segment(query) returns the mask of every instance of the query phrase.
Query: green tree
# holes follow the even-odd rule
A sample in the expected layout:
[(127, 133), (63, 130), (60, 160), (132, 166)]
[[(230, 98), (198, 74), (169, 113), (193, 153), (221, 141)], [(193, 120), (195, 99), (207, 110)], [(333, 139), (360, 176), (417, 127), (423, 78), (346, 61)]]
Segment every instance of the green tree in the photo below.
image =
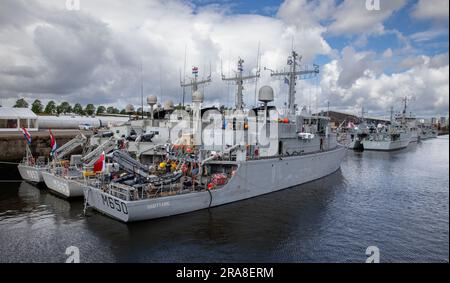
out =
[(38, 99), (37, 99), (32, 103), (32, 107), (31, 109), (35, 114), (39, 114), (43, 112), (43, 106), (40, 100)]
[(103, 106), (98, 106), (96, 113), (97, 115), (102, 114), (103, 114), (107, 111), (105, 107)]
[(120, 112), (120, 110), (116, 108), (114, 108), (113, 113), (114, 114), (119, 114)]
[(14, 106), (14, 108), (28, 108), (28, 106), (29, 106), (27, 101), (23, 98), (19, 98), (21, 99), (17, 100)]
[(46, 106), (44, 111), (45, 113), (50, 115), (55, 113), (56, 111), (56, 105), (54, 101), (52, 100), (48, 102)]
[(73, 112), (78, 115), (82, 115), (84, 114), (83, 109), (83, 108), (80, 103), (76, 103), (73, 108)]
[(113, 114), (114, 110), (114, 107), (110, 106), (109, 106), (106, 111), (108, 114)]
[(92, 104), (88, 104), (85, 109), (86, 114), (88, 115), (92, 115), (94, 114), (96, 109), (94, 105)]
[(71, 105), (67, 102), (62, 102), (61, 104), (56, 107), (56, 110), (58, 114), (65, 113), (63, 114), (69, 113), (73, 110), (72, 109)]
[(120, 114), (125, 115), (127, 114), (125, 109), (122, 109), (120, 112)]

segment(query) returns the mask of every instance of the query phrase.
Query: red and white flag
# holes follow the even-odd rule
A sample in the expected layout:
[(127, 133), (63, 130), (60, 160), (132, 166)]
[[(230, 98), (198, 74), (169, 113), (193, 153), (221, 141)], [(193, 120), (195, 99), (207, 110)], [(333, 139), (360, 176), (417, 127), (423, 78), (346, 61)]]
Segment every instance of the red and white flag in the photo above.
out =
[(26, 140), (29, 145), (31, 144), (32, 140), (31, 134), (23, 127), (21, 129), (24, 136)]
[(98, 160), (95, 162), (93, 170), (95, 172), (104, 172), (106, 168), (105, 153), (104, 151), (103, 151)]
[(54, 156), (55, 152), (57, 148), (57, 145), (56, 140), (53, 134), (49, 128), (50, 140), (51, 151), (50, 154), (52, 156)]

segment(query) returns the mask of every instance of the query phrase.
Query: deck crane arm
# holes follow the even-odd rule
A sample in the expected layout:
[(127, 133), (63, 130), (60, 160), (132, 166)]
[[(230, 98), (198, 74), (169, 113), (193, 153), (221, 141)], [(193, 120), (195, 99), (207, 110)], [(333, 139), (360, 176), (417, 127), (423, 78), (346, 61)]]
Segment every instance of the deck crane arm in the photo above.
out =
[(82, 146), (86, 143), (87, 139), (84, 135), (80, 132), (81, 133), (74, 138), (57, 149), (54, 154), (56, 160), (61, 160), (68, 155), (74, 151), (78, 146)]
[(151, 176), (149, 173), (149, 168), (133, 158), (126, 153), (120, 150), (115, 150), (112, 154), (112, 158), (113, 162), (118, 163), (120, 167), (121, 168), (131, 174), (136, 174), (146, 179), (151, 178)]
[(235, 145), (227, 149), (203, 160), (201, 163), (202, 166), (206, 163), (208, 162), (216, 159), (223, 156), (225, 154), (231, 153), (231, 152), (240, 147), (239, 143), (238, 145)]
[(103, 152), (108, 153), (114, 149), (116, 145), (116, 143), (114, 139), (114, 137), (110, 137), (109, 139), (100, 145), (92, 151), (86, 155), (82, 157), (82, 161), (88, 166), (93, 166), (94, 164), (99, 158), (102, 153)]

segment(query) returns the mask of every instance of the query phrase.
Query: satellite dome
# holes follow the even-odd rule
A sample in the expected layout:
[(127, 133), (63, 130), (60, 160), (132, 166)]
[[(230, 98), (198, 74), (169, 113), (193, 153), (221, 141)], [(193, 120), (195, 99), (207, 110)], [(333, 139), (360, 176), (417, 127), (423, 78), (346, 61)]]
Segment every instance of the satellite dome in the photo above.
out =
[(165, 102), (164, 105), (164, 110), (169, 111), (173, 110), (174, 108), (174, 104), (172, 100), (169, 100)]
[(192, 95), (192, 102), (202, 103), (204, 99), (204, 97), (203, 93), (199, 91), (195, 91)]
[(157, 103), (157, 97), (155, 95), (151, 95), (147, 97), (147, 104), (150, 105), (156, 105)]
[(274, 100), (274, 92), (272, 87), (268, 86), (264, 86), (260, 88), (258, 97), (259, 101), (267, 103), (268, 102), (270, 102)]
[(132, 104), (128, 104), (125, 108), (126, 113), (133, 113), (134, 111), (134, 106)]

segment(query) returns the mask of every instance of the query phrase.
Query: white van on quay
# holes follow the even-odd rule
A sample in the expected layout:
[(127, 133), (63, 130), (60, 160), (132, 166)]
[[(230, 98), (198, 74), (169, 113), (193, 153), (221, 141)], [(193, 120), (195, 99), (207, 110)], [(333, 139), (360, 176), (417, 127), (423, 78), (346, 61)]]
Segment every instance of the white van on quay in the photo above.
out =
[(89, 130), (93, 130), (94, 128), (92, 125), (88, 124), (80, 124), (79, 127), (80, 130), (87, 130), (85, 131)]

